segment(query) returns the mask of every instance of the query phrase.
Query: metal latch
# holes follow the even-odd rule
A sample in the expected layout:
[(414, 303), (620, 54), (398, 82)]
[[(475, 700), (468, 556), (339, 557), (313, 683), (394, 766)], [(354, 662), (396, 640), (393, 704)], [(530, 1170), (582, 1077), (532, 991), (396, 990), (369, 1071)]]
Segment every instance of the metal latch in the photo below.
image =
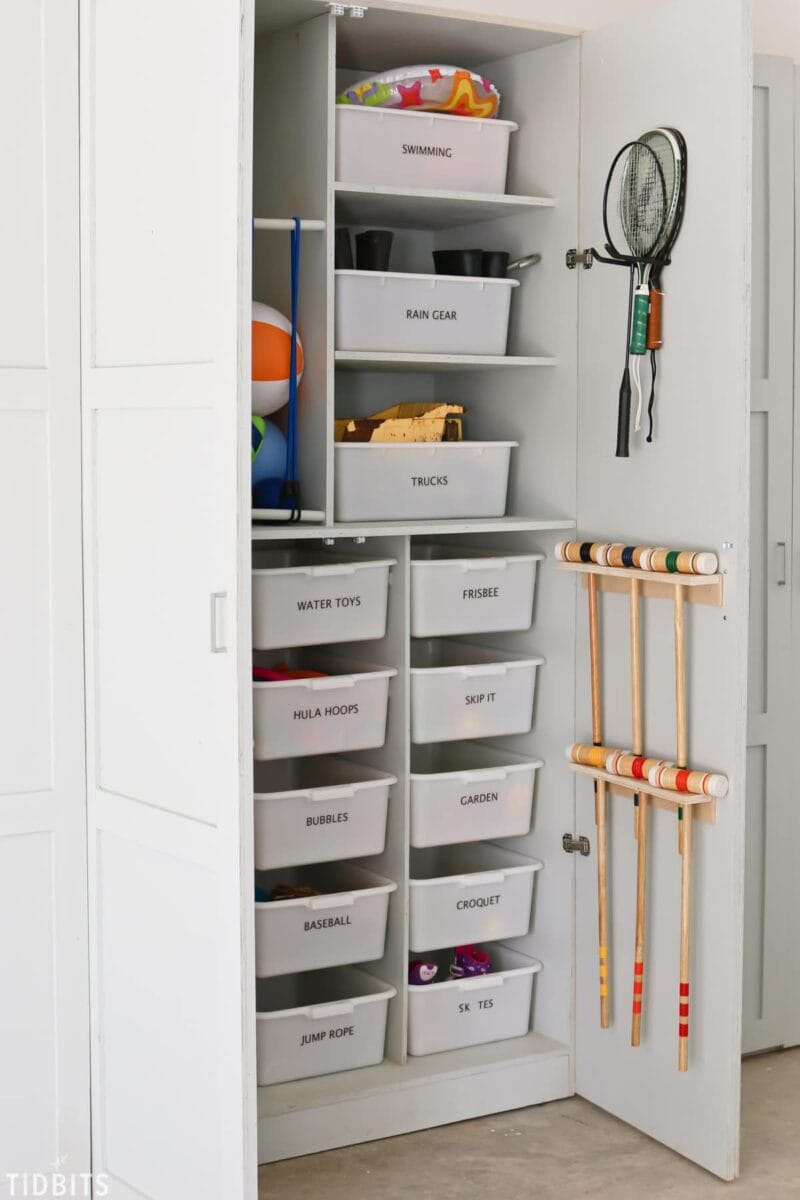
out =
[(562, 839), (562, 846), (565, 852), (570, 853), (579, 853), (583, 856), (590, 856), (590, 843), (588, 838), (582, 835), (576, 836), (569, 833), (564, 833)]
[(572, 270), (581, 265), (585, 269), (591, 269), (594, 260), (593, 256), (593, 252), (591, 248), (579, 252), (576, 248), (571, 248), (566, 251), (565, 258), (566, 268)]

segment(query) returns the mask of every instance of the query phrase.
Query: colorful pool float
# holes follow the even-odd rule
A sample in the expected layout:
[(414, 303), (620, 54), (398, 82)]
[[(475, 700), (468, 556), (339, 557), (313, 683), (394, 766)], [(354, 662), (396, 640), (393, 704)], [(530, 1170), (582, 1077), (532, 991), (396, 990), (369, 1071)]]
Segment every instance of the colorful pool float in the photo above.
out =
[(418, 111), (433, 111), (476, 118), (492, 118), (498, 115), (500, 95), (496, 87), (485, 77), (465, 69), (443, 65), (419, 65), (400, 68), (364, 79), (348, 88), (337, 97), (337, 103), (369, 107)]

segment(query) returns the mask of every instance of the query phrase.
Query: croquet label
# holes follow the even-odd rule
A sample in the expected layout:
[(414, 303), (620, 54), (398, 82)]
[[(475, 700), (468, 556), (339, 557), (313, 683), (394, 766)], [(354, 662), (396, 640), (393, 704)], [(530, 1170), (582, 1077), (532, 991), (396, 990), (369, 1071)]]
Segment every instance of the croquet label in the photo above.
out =
[(480, 896), (458, 901), (456, 906), (458, 911), (494, 906), (500, 903), (501, 899), (500, 893), (489, 896)]

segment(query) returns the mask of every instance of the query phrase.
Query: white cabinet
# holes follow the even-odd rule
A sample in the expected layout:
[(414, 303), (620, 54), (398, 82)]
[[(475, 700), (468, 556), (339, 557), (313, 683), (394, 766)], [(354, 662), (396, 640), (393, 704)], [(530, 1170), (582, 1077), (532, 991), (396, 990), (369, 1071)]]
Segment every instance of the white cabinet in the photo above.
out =
[[(376, 1), (363, 21), (336, 21), (317, 0), (144, 0), (135, 6), (80, 0), (80, 270), (78, 265), (76, 13), (12, 3), (13, 54), (6, 73), (32, 152), (13, 179), (0, 313), (0, 421), (8, 422), (8, 552), (20, 586), (0, 637), (15, 683), (2, 702), (9, 749), (0, 774), (0, 847), (11, 847), (1, 887), (32, 916), (6, 946), (26, 987), (0, 1002), (13, 1030), (12, 1069), (20, 1077), (36, 1053), (42, 1084), (29, 1113), (2, 1087), (13, 1140), (35, 1164), (64, 1152), (86, 1162), (85, 828), (87, 824), (94, 1170), (111, 1175), (115, 1198), (256, 1197), (256, 1163), (568, 1096), (575, 1090), (727, 1179), (737, 1174), (746, 662), (748, 298), (750, 45), (740, 0), (681, 0), (580, 38), (486, 20), (448, 19)], [(383, 852), (358, 863), (390, 883), (384, 956), (373, 967), (388, 1002), (383, 1063), (257, 1088), (251, 675), (250, 318), (252, 296), (288, 309), (288, 235), (252, 230), (255, 216), (320, 222), (303, 237), (300, 287), (305, 369), (300, 408), (300, 480), (305, 505), (324, 519), (290, 528), (257, 525), (254, 539), (303, 553), (350, 552), (357, 537), (372, 558), (393, 560), (385, 634), (356, 657), (393, 673), (384, 744), (356, 753), (360, 764), (393, 778)], [(540, 766), (531, 828), (499, 848), (538, 863), (533, 923), (509, 950), (537, 962), (526, 1034), (410, 1058), (408, 1036), (410, 689), (410, 570), (415, 538), (452, 546), (541, 556), (533, 626), (480, 637), (500, 662), (541, 657), (532, 728), (498, 739), (499, 749)], [(647, 1020), (640, 1049), (628, 1046), (635, 857), (629, 808), (615, 796), (612, 811), (612, 1029), (597, 1026), (595, 855), (577, 860), (561, 847), (565, 831), (594, 836), (590, 789), (564, 770), (563, 745), (589, 730), (584, 598), (573, 577), (553, 570), (553, 543), (576, 526), (582, 534), (716, 549), (726, 575), (724, 608), (691, 611), (690, 748), (732, 780), (716, 825), (698, 828), (691, 1070), (676, 1072), (679, 856), (669, 814), (653, 813)], [(512, 136), (506, 196), (342, 184), (335, 178), (335, 93), (340, 82), (425, 56), (478, 66), (500, 86)], [(683, 129), (691, 154), (688, 211), (670, 275), (655, 441), (621, 463), (612, 456), (627, 279), (606, 267), (568, 272), (564, 252), (601, 242), (602, 183), (615, 150), (645, 127), (667, 121)], [(395, 231), (393, 270), (429, 273), (432, 250), (474, 246), (543, 255), (514, 291), (506, 356), (339, 351), (334, 346), (334, 225)], [(362, 416), (408, 398), (462, 402), (474, 441), (514, 443), (505, 517), (335, 523), (334, 416)], [(655, 747), (673, 738), (669, 617), (656, 610), (647, 622), (646, 732)], [(605, 605), (603, 628), (607, 737), (624, 743), (629, 727), (625, 611)], [(84, 810), (78, 409), (81, 392), (88, 801)]]

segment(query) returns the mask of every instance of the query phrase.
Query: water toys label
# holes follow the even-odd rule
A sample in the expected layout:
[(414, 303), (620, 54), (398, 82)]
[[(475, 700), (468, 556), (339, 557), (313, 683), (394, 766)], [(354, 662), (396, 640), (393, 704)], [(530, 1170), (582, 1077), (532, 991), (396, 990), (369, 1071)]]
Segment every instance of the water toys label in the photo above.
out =
[(462, 600), (476, 600), (492, 598), (497, 598), (500, 593), (499, 587), (486, 587), (482, 588), (466, 588), (462, 590)]
[(491, 802), (496, 802), (499, 798), (499, 792), (486, 792), (463, 796), (460, 799), (460, 805), (466, 806)]
[(354, 1026), (341, 1026), (325, 1030), (317, 1031), (310, 1034), (302, 1034), (300, 1042), (300, 1046), (318, 1044), (327, 1040), (335, 1040), (354, 1036)]
[(404, 143), (402, 146), (402, 154), (405, 155), (429, 157), (441, 157), (452, 159), (453, 155), (453, 148), (449, 146), (444, 147), (425, 144)]
[(456, 905), (457, 911), (461, 911), (494, 906), (500, 903), (501, 899), (501, 894), (496, 894), (489, 896), (481, 896), (473, 897), (469, 899), (459, 900)]
[(296, 604), (299, 612), (354, 608), (361, 606), (361, 595), (350, 596), (332, 597), (308, 599), (299, 599)]
[(406, 309), (406, 320), (458, 321), (458, 317), (457, 310), (446, 310), (410, 309)]
[(494, 703), (496, 698), (496, 692), (487, 692), (489, 693), (469, 694), (465, 697), (465, 703), (467, 706), (474, 705)]
[[(478, 1010), (493, 1009), (493, 999), (482, 999), (477, 1001), (477, 1006)], [(471, 1004), (474, 1002), (460, 1002), (458, 1008), (459, 1014), (467, 1014), (471, 1012)]]
[(311, 919), (304, 922), (304, 932), (311, 932), (329, 928), (335, 928), (349, 926), (353, 923), (349, 914), (346, 916), (339, 916)]
[(448, 477), (445, 475), (437, 475), (433, 476), (411, 476), (411, 482), (413, 487), (444, 487), (448, 485)]
[(336, 704), (327, 706), (294, 710), (292, 718), (294, 721), (303, 720), (311, 720), (322, 717), (329, 717), (359, 715), (359, 706), (356, 702), (352, 704)]
[(307, 828), (317, 826), (321, 826), (341, 823), (345, 823), (349, 821), (349, 812), (345, 811), (334, 813), (322, 814), (315, 816), (306, 817), (305, 824)]

